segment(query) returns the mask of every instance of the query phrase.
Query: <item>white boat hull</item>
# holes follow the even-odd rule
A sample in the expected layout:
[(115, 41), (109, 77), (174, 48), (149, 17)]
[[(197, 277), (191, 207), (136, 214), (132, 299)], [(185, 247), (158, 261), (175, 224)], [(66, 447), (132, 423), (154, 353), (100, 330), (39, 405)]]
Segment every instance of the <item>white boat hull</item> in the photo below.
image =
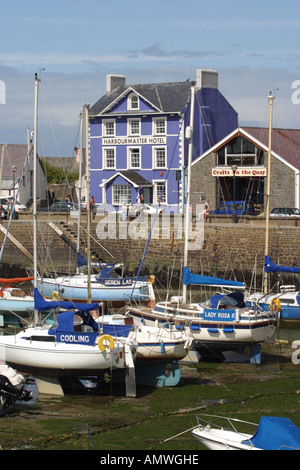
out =
[(165, 328), (161, 325), (146, 326), (141, 322), (134, 323), (133, 318), (124, 317), (124, 315), (118, 314), (113, 315), (108, 315), (100, 316), (97, 321), (101, 323), (107, 323), (118, 326), (125, 325), (132, 325), (132, 329), (129, 334), (129, 338), (137, 344), (136, 360), (171, 360), (181, 360), (187, 355), (191, 345), (191, 341), (186, 336), (184, 332), (179, 332), (174, 329)]
[(252, 437), (252, 435), (248, 434), (242, 434), (232, 431), (221, 429), (216, 429), (208, 427), (200, 427), (193, 430), (192, 433), (194, 437), (210, 450), (261, 450), (261, 449), (241, 443), (243, 441)]
[(179, 330), (182, 329), (188, 337), (192, 337), (194, 341), (194, 348), (198, 350), (207, 349), (218, 351), (227, 351), (236, 350), (269, 340), (273, 337), (276, 331), (276, 318), (270, 318), (266, 313), (259, 316), (253, 315), (248, 315), (235, 321), (211, 321), (203, 319), (202, 311), (196, 307), (186, 308), (182, 307), (176, 308), (161, 302), (153, 309), (146, 307), (130, 307), (127, 312), (134, 317), (143, 321), (145, 325), (153, 325), (157, 322), (173, 325)]
[[(15, 336), (0, 336), (0, 359), (20, 371), (46, 376), (57, 377), (88, 375), (96, 375), (101, 371), (108, 368), (121, 368), (125, 367), (125, 361), (124, 344), (115, 341), (114, 349), (106, 349), (102, 352), (99, 348), (96, 340), (93, 346), (79, 344), (49, 341), (50, 336), (48, 334), (47, 329), (39, 328), (26, 329), (26, 336), (23, 330)], [(36, 340), (32, 340), (35, 336)]]
[[(107, 280), (110, 282), (102, 285), (96, 281), (95, 276), (91, 276), (91, 302), (120, 302), (124, 303), (130, 299), (145, 302), (151, 300), (153, 296), (153, 288), (151, 283), (146, 281), (138, 281), (134, 284), (130, 278), (127, 284), (120, 284), (117, 279)], [(86, 275), (77, 275), (55, 278), (56, 279), (47, 278), (42, 280), (38, 279), (38, 289), (43, 296), (48, 298), (58, 294), (61, 299), (66, 300), (72, 300), (76, 302), (86, 302), (88, 299), (88, 287)]]

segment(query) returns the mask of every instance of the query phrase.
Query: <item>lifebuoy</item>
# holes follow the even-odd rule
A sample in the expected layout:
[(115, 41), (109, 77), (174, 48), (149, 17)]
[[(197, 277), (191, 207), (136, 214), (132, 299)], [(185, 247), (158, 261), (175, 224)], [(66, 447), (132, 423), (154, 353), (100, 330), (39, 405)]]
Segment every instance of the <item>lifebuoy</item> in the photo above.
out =
[(57, 291), (53, 291), (52, 294), (52, 298), (56, 300), (61, 300), (61, 296), (60, 295)]
[(280, 312), (281, 310), (281, 303), (279, 299), (280, 298), (273, 298), (270, 303), (270, 310), (275, 310), (273, 311)]
[(108, 346), (109, 349), (113, 349), (114, 347), (114, 340), (112, 337), (112, 336), (106, 334), (101, 336), (98, 341), (98, 346), (100, 350), (100, 351), (104, 351)]

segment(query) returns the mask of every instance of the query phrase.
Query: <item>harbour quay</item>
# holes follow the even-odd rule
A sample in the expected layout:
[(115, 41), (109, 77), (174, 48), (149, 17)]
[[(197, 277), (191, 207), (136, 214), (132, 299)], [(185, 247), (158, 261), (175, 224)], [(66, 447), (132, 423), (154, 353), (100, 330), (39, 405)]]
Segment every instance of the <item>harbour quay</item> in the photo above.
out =
[[(153, 274), (163, 282), (167, 282), (167, 276), (171, 269), (179, 276), (182, 266), (184, 243), (184, 223), (172, 214), (167, 219), (161, 213), (153, 226), (153, 218), (146, 216), (142, 219), (120, 221), (118, 216), (111, 220), (107, 215), (95, 216), (91, 223), (91, 245), (92, 259), (107, 262), (123, 262), (129, 275), (136, 273), (144, 254), (146, 243), (148, 244), (143, 266), (143, 274)], [(265, 242), (265, 219), (253, 216), (241, 216), (237, 223), (232, 223), (230, 217), (209, 217), (205, 223), (198, 222), (194, 216), (190, 235), (189, 266), (192, 272), (238, 280), (249, 283), (255, 274), (259, 283), (263, 271)], [(77, 220), (66, 213), (53, 214), (43, 214), (38, 221), (38, 261), (39, 269), (45, 272), (76, 272), (77, 233), (78, 229)], [(23, 213), (18, 220), (11, 221), (9, 235), (6, 239), (1, 262), (3, 276), (9, 274), (3, 272), (4, 268), (10, 272), (9, 276), (18, 275), (26, 266), (32, 266), (33, 242), (33, 223), (31, 215)], [(269, 236), (269, 254), (276, 264), (295, 266), (300, 266), (299, 237), (299, 227), (296, 219), (270, 221)], [(80, 245), (81, 254), (86, 255), (87, 237), (85, 228), (87, 224), (86, 215), (81, 220)], [(4, 241), (8, 221), (3, 221), (0, 233), (0, 244)], [(297, 283), (298, 279), (286, 278), (285, 282)], [(151, 239), (147, 241), (151, 229)]]

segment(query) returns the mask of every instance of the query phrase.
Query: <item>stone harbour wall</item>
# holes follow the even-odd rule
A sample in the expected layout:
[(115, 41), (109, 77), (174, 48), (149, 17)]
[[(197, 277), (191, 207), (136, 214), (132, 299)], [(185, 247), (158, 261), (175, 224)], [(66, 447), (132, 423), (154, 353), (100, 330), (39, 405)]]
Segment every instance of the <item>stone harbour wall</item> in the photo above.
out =
[[(200, 245), (189, 251), (189, 267), (191, 271), (214, 276), (225, 277), (249, 283), (254, 272), (260, 282), (264, 263), (265, 235), (264, 225), (253, 225), (241, 222), (237, 224), (227, 223), (205, 223)], [(104, 219), (92, 221), (91, 234), (92, 259), (107, 262), (124, 262), (127, 274), (136, 274), (146, 246), (146, 235), (139, 231), (139, 226), (130, 225), (126, 222), (117, 223), (113, 231)], [(56, 226), (63, 232), (65, 240), (60, 236), (44, 221), (38, 224), (38, 265), (41, 272), (76, 272), (76, 252), (77, 224), (70, 219), (55, 222)], [(141, 274), (154, 274), (164, 283), (172, 271), (179, 277), (182, 268), (184, 248), (184, 239), (178, 235), (178, 227), (172, 219), (170, 229), (154, 228), (145, 256)], [(281, 224), (270, 228), (269, 243), (269, 255), (276, 264), (300, 266), (300, 227)], [(5, 277), (9, 266), (10, 276), (19, 275), (26, 266), (32, 266), (32, 262), (15, 246), (11, 240), (7, 239), (0, 266), (0, 277)], [(10, 233), (25, 249), (33, 254), (33, 226), (30, 220), (19, 220), (11, 222)], [(82, 230), (80, 250), (86, 254), (86, 232)], [(4, 234), (0, 231), (0, 244), (4, 239)], [(193, 228), (197, 238), (197, 227), (194, 222)], [(293, 282), (299, 286), (297, 275)], [(5, 220), (3, 226), (7, 225)]]

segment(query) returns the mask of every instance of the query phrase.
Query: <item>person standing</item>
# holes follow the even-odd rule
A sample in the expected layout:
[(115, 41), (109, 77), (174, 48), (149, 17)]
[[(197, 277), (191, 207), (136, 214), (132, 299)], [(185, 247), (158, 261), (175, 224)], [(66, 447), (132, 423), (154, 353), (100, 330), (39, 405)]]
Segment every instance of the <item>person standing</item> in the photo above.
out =
[(95, 196), (91, 196), (90, 201), (90, 212), (92, 216), (93, 220), (95, 218), (96, 212), (94, 197)]

